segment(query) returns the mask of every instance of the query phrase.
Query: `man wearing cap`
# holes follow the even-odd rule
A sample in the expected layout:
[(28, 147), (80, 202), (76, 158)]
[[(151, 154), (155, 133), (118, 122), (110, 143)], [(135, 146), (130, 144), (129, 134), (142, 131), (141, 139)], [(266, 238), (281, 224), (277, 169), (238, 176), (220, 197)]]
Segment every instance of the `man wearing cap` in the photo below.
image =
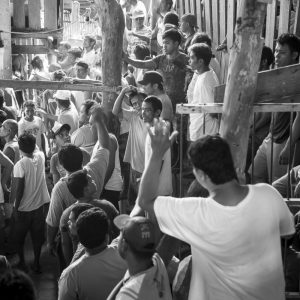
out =
[(157, 72), (155, 71), (148, 71), (144, 73), (144, 76), (142, 80), (137, 83), (142, 84), (145, 92), (148, 96), (153, 95), (160, 99), (162, 103), (162, 109), (160, 117), (164, 120), (169, 122), (172, 123), (173, 119), (173, 110), (172, 103), (168, 95), (165, 93), (163, 83), (163, 79), (161, 75)]
[(191, 44), (191, 42), (198, 27), (197, 24), (197, 19), (195, 15), (189, 13), (184, 15), (181, 18), (181, 30), (185, 35), (186, 40), (185, 41), (183, 49), (185, 52), (186, 54), (188, 49)]
[(140, 299), (147, 300), (172, 300), (170, 285), (167, 272), (164, 264), (160, 256), (156, 252), (156, 246), (155, 227), (151, 220), (144, 217), (130, 217), (127, 215), (120, 215), (114, 219), (115, 225), (121, 230), (121, 234), (119, 238), (118, 249), (120, 255), (127, 263), (128, 269), (122, 281), (117, 285), (108, 298), (108, 300), (114, 300), (129, 299), (136, 300)]
[(71, 134), (76, 130), (78, 129), (79, 123), (79, 118), (78, 113), (74, 105), (71, 101), (71, 99), (72, 95), (70, 91), (62, 90), (58, 90), (53, 96), (57, 103), (57, 111), (56, 115), (53, 115), (49, 114), (43, 110), (38, 108), (38, 112), (47, 118), (52, 120), (57, 121), (62, 124), (68, 124), (70, 127), (70, 134)]
[(120, 256), (118, 252), (116, 239), (108, 245), (109, 227), (109, 220), (107, 214), (101, 209), (95, 207), (82, 212), (79, 216), (76, 222), (76, 229), (79, 242), (85, 247), (85, 254), (66, 268), (61, 275), (58, 284), (58, 300), (75, 300), (79, 299), (100, 300), (106, 300), (109, 294), (114, 287), (122, 278), (126, 270), (126, 263)]
[(68, 50), (66, 58), (61, 62), (58, 63), (62, 66), (61, 67), (68, 77), (76, 77), (76, 74), (75, 65), (78, 59), (80, 59), (80, 58), (82, 54), (82, 50), (75, 47)]
[(95, 50), (94, 49), (96, 43), (96, 39), (94, 36), (90, 35), (86, 35), (84, 38), (83, 44), (83, 48), (84, 50), (82, 54), (82, 60), (88, 64), (90, 68), (94, 67), (96, 63), (97, 59)]
[(138, 45), (144, 45), (148, 47), (149, 47), (151, 33), (151, 29), (148, 27), (144, 25), (145, 15), (143, 11), (141, 10), (134, 10), (132, 15), (132, 19), (135, 25), (132, 31), (127, 31), (128, 43), (128, 45), (127, 50), (130, 56), (134, 58), (135, 57), (134, 52), (135, 47)]

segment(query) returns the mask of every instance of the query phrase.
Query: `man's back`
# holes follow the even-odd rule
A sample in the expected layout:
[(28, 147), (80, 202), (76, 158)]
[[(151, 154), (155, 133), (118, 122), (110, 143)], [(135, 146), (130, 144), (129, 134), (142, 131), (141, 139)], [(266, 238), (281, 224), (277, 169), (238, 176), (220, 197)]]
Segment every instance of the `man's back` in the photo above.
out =
[(59, 300), (79, 299), (86, 300), (84, 299), (93, 300), (105, 300), (114, 287), (123, 277), (127, 268), (125, 261), (120, 257), (117, 249), (116, 240), (113, 243), (100, 253), (93, 255), (85, 255), (78, 260), (71, 264), (68, 268), (64, 270), (59, 281)]
[(237, 206), (224, 206), (209, 198), (191, 198), (171, 200), (165, 197), (159, 197), (155, 203), (154, 209), (159, 225), (163, 232), (183, 240), (191, 244), (193, 257), (192, 264), (193, 272), (189, 299), (231, 299), (284, 299), (284, 282), (280, 243), (280, 236), (289, 235), (294, 233), (293, 219), (286, 205), (280, 195), (268, 185), (260, 184), (261, 185), (249, 186), (249, 194)]

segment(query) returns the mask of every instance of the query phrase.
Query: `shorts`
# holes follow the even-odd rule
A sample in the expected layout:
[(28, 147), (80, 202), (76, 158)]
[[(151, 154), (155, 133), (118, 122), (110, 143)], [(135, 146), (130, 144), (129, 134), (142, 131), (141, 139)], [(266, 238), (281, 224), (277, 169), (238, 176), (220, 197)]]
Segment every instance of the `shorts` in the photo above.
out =
[(36, 210), (30, 211), (17, 211), (17, 221), (15, 218), (13, 221), (13, 230), (12, 228), (13, 236), (13, 244), (18, 248), (24, 245), (25, 239), (29, 231), (31, 236), (33, 245), (42, 245), (45, 240), (45, 216), (46, 218), (45, 212), (47, 205), (43, 205)]

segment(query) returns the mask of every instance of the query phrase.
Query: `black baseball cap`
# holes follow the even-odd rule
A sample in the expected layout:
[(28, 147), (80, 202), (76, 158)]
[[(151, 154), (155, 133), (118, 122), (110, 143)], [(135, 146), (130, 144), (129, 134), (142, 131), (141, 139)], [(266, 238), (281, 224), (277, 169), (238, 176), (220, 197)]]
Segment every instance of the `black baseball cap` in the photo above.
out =
[(163, 78), (160, 73), (159, 73), (155, 71), (149, 71), (145, 72), (142, 80), (137, 82), (142, 85), (146, 85), (150, 83), (153, 84), (163, 84)]

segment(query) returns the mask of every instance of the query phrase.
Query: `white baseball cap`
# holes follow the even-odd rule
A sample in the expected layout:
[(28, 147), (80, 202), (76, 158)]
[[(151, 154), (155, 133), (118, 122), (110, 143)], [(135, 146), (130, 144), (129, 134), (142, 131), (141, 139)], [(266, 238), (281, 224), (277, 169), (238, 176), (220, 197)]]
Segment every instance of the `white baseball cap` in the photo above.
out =
[(71, 92), (67, 90), (59, 90), (54, 94), (54, 98), (56, 99), (63, 100), (70, 100), (71, 98)]

